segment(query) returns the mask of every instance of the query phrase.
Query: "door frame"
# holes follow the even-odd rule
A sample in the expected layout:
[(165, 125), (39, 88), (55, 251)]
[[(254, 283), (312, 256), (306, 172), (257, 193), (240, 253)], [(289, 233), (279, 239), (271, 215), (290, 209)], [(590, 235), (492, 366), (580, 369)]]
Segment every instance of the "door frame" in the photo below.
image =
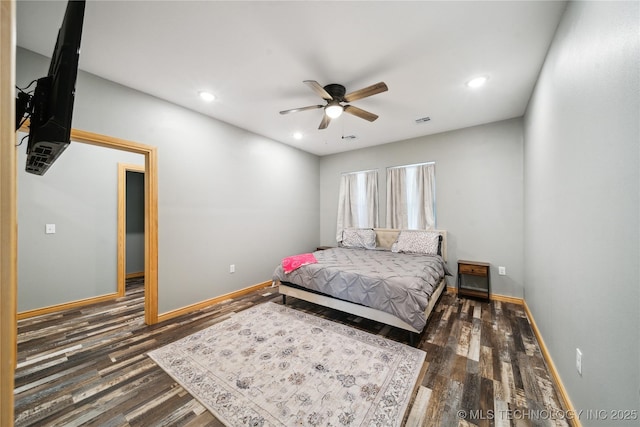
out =
[[(104, 295), (91, 297), (84, 299), (21, 312), (16, 314), (16, 319), (19, 320), (72, 308), (80, 307), (90, 304), (112, 300), (125, 295), (126, 291), (126, 176), (127, 170), (145, 173), (145, 165), (118, 163), (117, 184), (116, 275), (116, 287), (115, 292)], [(71, 142), (99, 146), (106, 148), (141, 154), (154, 150), (156, 148), (108, 136), (72, 129), (71, 134)], [(146, 276), (150, 264), (146, 262), (149, 257), (157, 265), (157, 235), (156, 238), (156, 245), (152, 247), (150, 253), (146, 249), (150, 243), (146, 238), (148, 224), (157, 224), (157, 201), (147, 201), (146, 194), (147, 183), (145, 178), (145, 196), (144, 211), (145, 231), (145, 268), (141, 275)], [(157, 313), (157, 275), (149, 281), (145, 281), (145, 323), (150, 324), (156, 324), (159, 320)], [(146, 304), (148, 294), (156, 301), (155, 306)], [(151, 177), (152, 183), (157, 188), (157, 177)], [(19, 131), (29, 132), (27, 123)], [(149, 211), (149, 206), (156, 211)], [(157, 234), (157, 225), (155, 232)]]
[(16, 159), (15, 106), (15, 56), (16, 48), (15, 37), (15, 0), (6, 1), (2, 0), (0, 6), (0, 96), (2, 104), (0, 111), (0, 259), (0, 425), (9, 427), (14, 425), (14, 374), (17, 358), (17, 321), (16, 317), (17, 303), (17, 193)]
[[(127, 207), (126, 203), (127, 185), (127, 172), (136, 172), (145, 174), (145, 167), (142, 165), (122, 163), (118, 163), (118, 194), (117, 247), (117, 292), (119, 296), (124, 296), (126, 291), (126, 280), (127, 276), (126, 269), (126, 217)], [(146, 209), (145, 209), (145, 224), (147, 220)]]
[[(158, 323), (158, 196), (158, 189), (157, 148), (152, 146), (113, 137), (80, 130), (72, 129), (71, 136), (72, 141), (81, 142), (97, 146), (125, 151), (143, 155), (145, 160), (144, 173), (145, 237), (145, 259), (144, 278), (145, 296), (144, 303), (146, 324), (151, 325)], [(124, 271), (124, 261), (122, 268), (118, 259), (118, 280), (121, 280), (120, 268)], [(118, 238), (119, 255), (120, 251), (120, 231)]]

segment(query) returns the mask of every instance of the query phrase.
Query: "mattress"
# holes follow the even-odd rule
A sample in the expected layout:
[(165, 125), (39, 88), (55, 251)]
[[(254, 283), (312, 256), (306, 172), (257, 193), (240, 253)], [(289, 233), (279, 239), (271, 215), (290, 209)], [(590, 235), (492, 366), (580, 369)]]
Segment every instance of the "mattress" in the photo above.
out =
[(401, 319), (419, 331), (423, 329), (426, 323), (424, 312), (439, 282), (447, 275), (451, 275), (442, 257), (435, 255), (396, 253), (384, 250), (377, 250), (342, 248), (332, 248), (314, 252), (317, 263), (304, 265), (286, 274), (281, 265), (274, 270), (273, 280), (286, 282), (340, 299), (374, 308), (391, 314)]

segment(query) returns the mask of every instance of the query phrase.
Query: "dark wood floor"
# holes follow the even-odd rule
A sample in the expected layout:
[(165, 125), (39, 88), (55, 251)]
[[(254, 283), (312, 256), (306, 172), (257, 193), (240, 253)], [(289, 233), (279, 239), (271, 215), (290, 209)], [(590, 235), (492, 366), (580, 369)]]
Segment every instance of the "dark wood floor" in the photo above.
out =
[[(232, 313), (266, 301), (282, 302), (275, 288), (268, 288), (153, 326), (144, 325), (143, 303), (144, 295), (140, 280), (128, 283), (127, 296), (118, 300), (18, 321), (18, 366), (15, 379), (15, 426), (218, 426), (222, 425), (197, 401), (146, 356), (146, 352), (223, 320)], [(548, 416), (561, 410), (556, 391), (522, 307), (500, 302), (484, 303), (445, 294), (439, 303), (417, 345), (428, 353), (415, 399), (404, 417), (407, 425), (438, 426), (490, 426), (567, 425), (561, 420), (547, 420)], [(407, 343), (409, 334), (400, 330), (288, 297), (289, 306)]]

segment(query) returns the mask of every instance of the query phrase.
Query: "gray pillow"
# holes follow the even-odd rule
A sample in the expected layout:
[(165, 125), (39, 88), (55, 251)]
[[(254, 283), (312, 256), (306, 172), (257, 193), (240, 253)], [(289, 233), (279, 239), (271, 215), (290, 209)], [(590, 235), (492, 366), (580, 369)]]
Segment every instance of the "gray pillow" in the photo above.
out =
[(392, 245), (391, 250), (393, 252), (418, 253), (432, 255), (437, 255), (440, 239), (439, 232), (419, 230), (402, 230), (399, 234), (396, 242)]
[(348, 228), (343, 231), (341, 246), (349, 248), (356, 248), (375, 249), (376, 245), (376, 235), (373, 229), (352, 228)]

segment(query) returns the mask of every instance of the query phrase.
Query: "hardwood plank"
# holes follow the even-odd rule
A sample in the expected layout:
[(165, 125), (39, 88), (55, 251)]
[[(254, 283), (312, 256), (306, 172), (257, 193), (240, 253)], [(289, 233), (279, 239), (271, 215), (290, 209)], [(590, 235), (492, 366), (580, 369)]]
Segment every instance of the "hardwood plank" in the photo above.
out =
[(205, 411), (195, 417), (182, 426), (185, 427), (224, 427), (224, 424), (218, 420), (209, 412)]
[(426, 420), (425, 418), (427, 409), (431, 395), (431, 390), (423, 386), (419, 386), (417, 394), (406, 422), (405, 427), (419, 427), (423, 425)]
[(467, 373), (467, 363), (468, 359), (466, 357), (455, 355), (453, 360), (451, 369), (450, 378), (453, 381), (457, 381), (463, 383), (466, 377)]
[(493, 380), (482, 377), (480, 379), (479, 402), (479, 408), (481, 416), (477, 423), (478, 427), (486, 427), (493, 426), (494, 423), (489, 414), (491, 414), (494, 408), (493, 385), (494, 384)]
[(511, 427), (512, 425), (510, 420), (507, 415), (509, 410), (508, 404), (504, 400), (498, 399), (494, 399), (495, 423), (495, 427)]
[(464, 384), (464, 388), (462, 397), (460, 405), (461, 409), (468, 413), (479, 408), (480, 398), (480, 391), (481, 377), (476, 373), (468, 372), (465, 378)]
[(508, 403), (513, 403), (512, 399), (515, 394), (515, 387), (513, 379), (513, 373), (511, 364), (503, 361), (501, 364), (501, 380), (504, 400)]
[(493, 368), (493, 355), (492, 348), (484, 346), (481, 346), (480, 357), (479, 361), (480, 375), (484, 378), (492, 380), (494, 379)]
[(471, 330), (471, 326), (469, 322), (461, 322), (461, 328), (458, 342), (456, 348), (456, 354), (461, 355), (459, 356), (467, 357), (469, 351)]
[(463, 391), (466, 385), (456, 381), (450, 381), (445, 394), (441, 398), (445, 405), (440, 405), (443, 409), (440, 425), (443, 426), (457, 424), (461, 418), (458, 413), (458, 411), (461, 406), (461, 401), (463, 397)]
[(427, 425), (434, 425), (432, 426), (442, 425), (441, 421), (444, 411), (445, 400), (440, 397), (446, 395), (447, 385), (449, 381), (446, 377), (438, 375), (435, 376), (431, 390), (431, 397), (439, 396), (439, 398), (430, 398), (425, 415), (425, 419), (427, 420)]
[(481, 320), (474, 318), (472, 324), (470, 334), (468, 356), (470, 359), (475, 361), (479, 361), (480, 354), (481, 332)]

